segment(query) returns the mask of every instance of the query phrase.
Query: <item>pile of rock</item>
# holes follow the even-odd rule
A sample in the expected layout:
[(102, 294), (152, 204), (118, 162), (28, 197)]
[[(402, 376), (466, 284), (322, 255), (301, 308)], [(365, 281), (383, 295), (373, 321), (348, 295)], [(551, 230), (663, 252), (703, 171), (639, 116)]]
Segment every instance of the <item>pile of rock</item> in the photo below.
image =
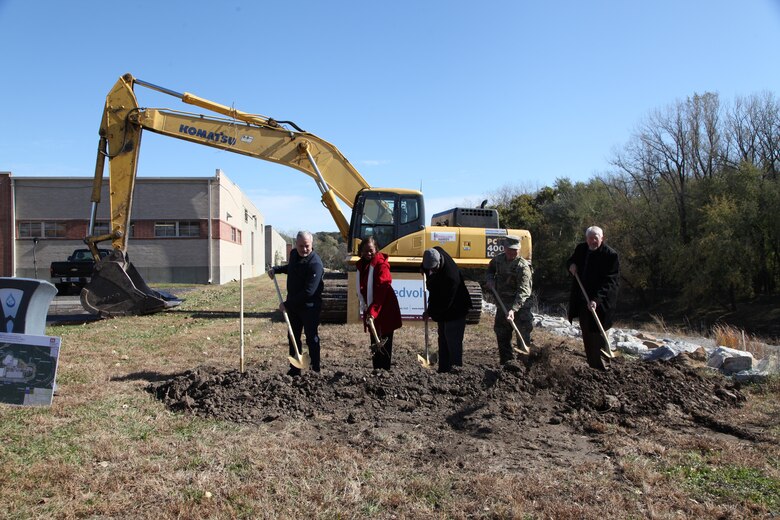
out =
[(751, 353), (722, 346), (718, 346), (710, 355), (707, 364), (711, 368), (719, 369), (726, 374), (733, 376), (735, 380), (743, 382), (758, 382), (763, 381), (770, 375), (780, 373), (780, 364), (778, 360), (780, 348), (774, 347), (774, 352), (760, 360), (755, 359)]
[[(669, 360), (683, 353), (691, 358), (705, 363), (709, 367), (743, 382), (756, 382), (765, 380), (769, 375), (780, 373), (780, 347), (767, 346), (766, 350), (770, 353), (763, 359), (757, 359), (749, 352), (721, 346), (710, 345), (673, 338), (657, 338), (647, 333), (631, 329), (618, 329), (612, 328), (608, 332), (612, 349), (647, 361), (660, 359)], [(581, 333), (578, 324), (571, 325), (566, 318), (538, 314), (534, 314), (534, 326), (568, 337), (580, 337)]]
[[(611, 329), (607, 332), (612, 349), (637, 357), (645, 361), (650, 361), (658, 359), (669, 360), (684, 353), (690, 358), (704, 362), (707, 366), (739, 381), (762, 381), (772, 374), (780, 373), (780, 347), (767, 346), (767, 350), (773, 353), (762, 359), (757, 359), (749, 352), (721, 346), (707, 345), (671, 338), (657, 338), (647, 333), (632, 329)], [(564, 336), (580, 337), (580, 329), (576, 322), (573, 326), (566, 318), (534, 314), (534, 327), (542, 328)]]

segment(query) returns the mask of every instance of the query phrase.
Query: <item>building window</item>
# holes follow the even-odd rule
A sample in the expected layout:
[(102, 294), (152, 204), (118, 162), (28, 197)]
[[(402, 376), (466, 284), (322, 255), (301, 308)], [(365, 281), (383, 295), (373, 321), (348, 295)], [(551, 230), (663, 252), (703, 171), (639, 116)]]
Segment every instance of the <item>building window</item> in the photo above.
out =
[(178, 224), (178, 236), (185, 237), (191, 237), (198, 238), (200, 235), (200, 223), (197, 221), (179, 221)]
[(95, 222), (93, 229), (94, 236), (100, 236), (109, 234), (110, 230), (108, 222)]
[(154, 223), (154, 237), (176, 237), (176, 221), (160, 221)]
[(18, 224), (18, 234), (19, 238), (33, 238), (37, 237), (52, 238), (66, 238), (66, 227), (64, 223), (53, 221), (20, 221)]
[(185, 237), (196, 238), (200, 237), (200, 225), (199, 221), (156, 221), (154, 227), (154, 237)]
[(231, 241), (236, 242), (237, 242), (237, 235), (238, 231), (236, 228), (232, 227), (231, 228)]
[(18, 224), (18, 234), (19, 238), (30, 238), (37, 237), (41, 236), (41, 222), (20, 221)]
[(63, 238), (66, 236), (65, 231), (65, 225), (62, 223), (54, 221), (42, 221), (43, 233), (44, 238)]

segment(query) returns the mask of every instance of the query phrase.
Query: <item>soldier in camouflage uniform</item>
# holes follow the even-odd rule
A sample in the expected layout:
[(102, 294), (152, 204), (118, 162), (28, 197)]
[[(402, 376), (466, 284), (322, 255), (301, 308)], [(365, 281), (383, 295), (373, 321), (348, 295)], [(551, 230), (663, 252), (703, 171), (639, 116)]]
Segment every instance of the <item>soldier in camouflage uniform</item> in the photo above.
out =
[(491, 259), (488, 267), (487, 278), (487, 284), (489, 289), (495, 288), (507, 311), (506, 315), (502, 312), (501, 307), (497, 305), (494, 327), (498, 345), (500, 361), (502, 365), (514, 358), (512, 344), (514, 332), (512, 327), (508, 320), (513, 319), (526, 344), (530, 346), (531, 340), (530, 336), (533, 326), (533, 317), (530, 309), (532, 288), (532, 270), (529, 262), (519, 255), (520, 243), (520, 238), (509, 234), (504, 241), (504, 252)]

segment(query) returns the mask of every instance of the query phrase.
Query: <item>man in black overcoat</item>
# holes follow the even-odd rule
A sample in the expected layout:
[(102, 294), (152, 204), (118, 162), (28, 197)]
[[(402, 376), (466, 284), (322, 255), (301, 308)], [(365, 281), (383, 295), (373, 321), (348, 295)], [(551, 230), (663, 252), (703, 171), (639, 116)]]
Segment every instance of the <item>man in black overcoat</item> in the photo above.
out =
[(465, 331), (467, 313), (473, 306), (462, 273), (453, 259), (443, 248), (436, 246), (424, 251), (421, 272), (425, 272), (427, 277), (427, 288), (429, 293), (427, 313), (429, 317), (438, 324), (438, 345), (439, 363), (438, 372), (451, 372), (454, 368), (462, 366), (463, 350), (463, 339)]
[[(316, 372), (320, 372), (320, 338), (318, 334), (322, 304), (322, 295), (324, 288), (323, 276), (324, 270), (321, 258), (313, 249), (313, 235), (308, 231), (299, 231), (296, 236), (295, 248), (291, 250), (288, 264), (271, 267), (267, 273), (272, 279), (277, 273), (287, 274), (287, 298), (280, 306), (280, 311), (287, 312), (296, 344), (301, 347), (301, 337), (304, 332), (311, 361), (311, 369)], [(296, 356), (295, 344), (288, 334), (289, 350), (290, 356)], [(291, 364), (287, 375), (298, 376), (302, 371)]]
[(588, 364), (593, 368), (604, 370), (608, 368), (608, 359), (601, 352), (609, 350), (609, 344), (602, 334), (593, 316), (592, 311), (596, 313), (605, 332), (612, 326), (619, 285), (619, 257), (617, 252), (605, 243), (603, 230), (596, 226), (590, 226), (585, 233), (586, 241), (577, 245), (566, 265), (572, 276), (578, 274), (588, 296), (586, 300), (576, 279), (572, 278), (568, 315), (570, 323), (575, 318), (579, 319)]

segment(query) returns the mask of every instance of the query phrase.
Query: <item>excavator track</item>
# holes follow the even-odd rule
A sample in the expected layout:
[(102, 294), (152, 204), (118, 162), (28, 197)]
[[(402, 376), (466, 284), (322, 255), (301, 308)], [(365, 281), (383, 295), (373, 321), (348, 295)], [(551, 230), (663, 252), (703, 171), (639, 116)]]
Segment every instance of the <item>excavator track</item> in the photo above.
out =
[(466, 321), (467, 324), (478, 324), (481, 318), (482, 304), (482, 290), (480, 284), (475, 281), (466, 280), (465, 283), (467, 289), (472, 303), (472, 307), (467, 316)]
[(324, 285), (322, 296), (322, 300), (321, 323), (341, 324), (346, 323), (347, 315), (348, 282), (346, 273), (326, 273), (323, 279)]

